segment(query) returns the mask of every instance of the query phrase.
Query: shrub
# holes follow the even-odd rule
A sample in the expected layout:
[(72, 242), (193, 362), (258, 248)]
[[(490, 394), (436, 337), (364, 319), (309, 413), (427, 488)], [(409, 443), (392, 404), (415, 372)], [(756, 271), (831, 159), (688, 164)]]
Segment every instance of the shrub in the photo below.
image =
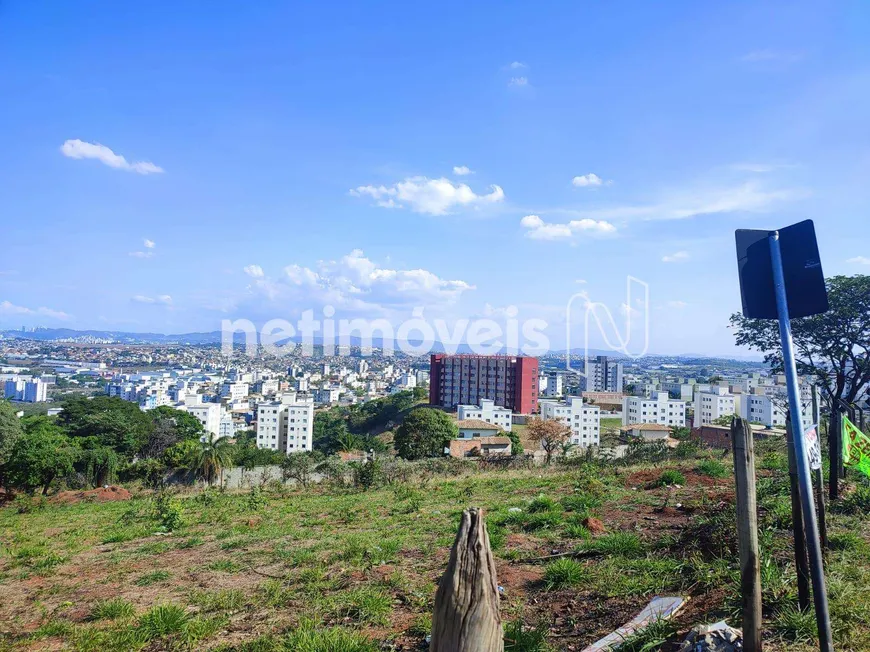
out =
[(121, 598), (114, 598), (105, 600), (98, 601), (92, 609), (89, 618), (92, 620), (113, 620), (121, 618), (128, 618), (134, 616), (134, 606), (129, 602)]
[(161, 492), (157, 497), (155, 505), (156, 512), (156, 516), (163, 530), (168, 531), (173, 531), (180, 528), (184, 525), (184, 521), (183, 508), (180, 502), (167, 492)]
[(728, 474), (728, 468), (721, 462), (717, 460), (703, 460), (697, 465), (696, 470), (699, 473), (714, 478), (725, 478)]
[(544, 580), (545, 586), (548, 591), (574, 587), (580, 584), (586, 576), (586, 569), (582, 564), (575, 560), (568, 558), (561, 558), (548, 564), (545, 569), (544, 576)]
[(686, 485), (686, 478), (681, 472), (675, 469), (670, 469), (663, 471), (656, 483), (657, 486), (661, 486)]

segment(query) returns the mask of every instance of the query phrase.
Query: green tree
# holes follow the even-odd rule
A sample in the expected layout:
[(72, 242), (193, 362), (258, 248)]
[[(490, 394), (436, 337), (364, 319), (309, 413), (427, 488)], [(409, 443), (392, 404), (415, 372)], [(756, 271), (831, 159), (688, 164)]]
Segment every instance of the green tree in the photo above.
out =
[(205, 432), (200, 421), (189, 413), (166, 406), (160, 406), (147, 412), (152, 420), (153, 426), (142, 452), (145, 458), (159, 457), (170, 447), (182, 441), (198, 441)]
[(323, 460), (322, 454), (315, 452), (300, 451), (291, 453), (285, 456), (281, 463), (282, 476), (284, 480), (292, 479), (296, 481), (304, 487), (308, 486), (311, 480), (311, 476), (315, 469), (317, 463)]
[(7, 400), (0, 400), (0, 484), (2, 484), (3, 474), (2, 470), (9, 458), (16, 441), (23, 435), (23, 430), (22, 425), (12, 405)]
[(174, 469), (189, 469), (193, 467), (198, 455), (200, 448), (200, 442), (197, 440), (184, 440), (176, 443), (165, 450), (160, 459), (167, 468)]
[[(837, 276), (826, 279), (830, 310), (826, 313), (791, 320), (791, 326), (798, 374), (814, 376), (825, 397), (833, 401), (843, 400), (850, 404), (859, 396), (859, 392), (870, 383), (870, 275), (856, 275), (851, 277)], [(777, 320), (748, 319), (739, 313), (732, 315), (730, 320), (738, 344), (764, 353), (766, 362), (777, 372), (784, 368)]]
[(43, 495), (47, 493), (53, 481), (58, 477), (66, 476), (73, 471), (73, 465), (77, 457), (77, 451), (72, 442), (52, 420), (46, 417), (35, 417), (26, 421), (24, 433), (16, 440), (7, 464), (7, 481), (11, 485), (31, 492), (41, 486)]
[(140, 410), (136, 403), (125, 401), (117, 397), (97, 396), (90, 399), (83, 397), (73, 397), (65, 401), (63, 410), (58, 417), (58, 421), (72, 438), (96, 437), (100, 445), (110, 447), (120, 455), (130, 458), (139, 453), (145, 445), (154, 427), (152, 419), (147, 413)]
[(195, 457), (192, 468), (201, 478), (205, 479), (208, 485), (212, 485), (215, 478), (222, 475), (223, 469), (231, 465), (232, 461), (232, 445), (227, 437), (217, 437), (212, 433), (208, 433), (207, 438), (199, 443), (199, 448), (195, 453)]
[(512, 455), (520, 455), (524, 453), (524, 448), (521, 442), (519, 435), (514, 431), (502, 433), (511, 440), (512, 447), (511, 445)]
[(397, 430), (394, 437), (394, 445), (398, 454), (405, 459), (418, 459), (426, 457), (434, 457), (443, 455), (443, 450), (448, 444), (450, 440), (458, 436), (458, 429), (453, 419), (446, 413), (439, 410), (428, 408), (419, 408), (410, 412), (405, 418), (402, 424)]

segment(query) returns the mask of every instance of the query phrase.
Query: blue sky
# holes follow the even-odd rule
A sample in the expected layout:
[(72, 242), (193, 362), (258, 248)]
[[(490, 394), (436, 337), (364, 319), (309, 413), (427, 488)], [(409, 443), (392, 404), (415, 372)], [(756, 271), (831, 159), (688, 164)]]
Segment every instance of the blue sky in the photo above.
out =
[(825, 274), (870, 273), (870, 183), (870, 8), (863, 2), (699, 3), (379, 3), (203, 3), (0, 2), (0, 245), (0, 327), (32, 325), (166, 332), (217, 330), (222, 318), (294, 318), (302, 309), (334, 305), (338, 316), (402, 319), (422, 305), (428, 317), (500, 316), (512, 304), (520, 317), (547, 319), (555, 348), (565, 344), (565, 303), (579, 291), (619, 312), (629, 274), (650, 286), (650, 352), (736, 354), (726, 318), (739, 308), (733, 229), (779, 227), (809, 217), (816, 222)]

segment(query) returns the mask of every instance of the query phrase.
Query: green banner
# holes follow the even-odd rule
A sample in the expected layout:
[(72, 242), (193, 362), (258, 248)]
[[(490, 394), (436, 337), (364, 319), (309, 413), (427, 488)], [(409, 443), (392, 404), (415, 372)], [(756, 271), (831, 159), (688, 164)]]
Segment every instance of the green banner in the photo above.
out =
[(870, 477), (870, 437), (864, 433), (856, 426), (844, 415), (842, 422), (843, 460), (846, 467), (855, 468)]

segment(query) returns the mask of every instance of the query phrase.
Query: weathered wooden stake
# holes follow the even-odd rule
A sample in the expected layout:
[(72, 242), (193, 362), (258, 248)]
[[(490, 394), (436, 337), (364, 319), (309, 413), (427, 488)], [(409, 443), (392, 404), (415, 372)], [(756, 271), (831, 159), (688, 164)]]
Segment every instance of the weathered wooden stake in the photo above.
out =
[(732, 420), (731, 430), (735, 473), (737, 507), (737, 518), (741, 575), (742, 615), (743, 622), (744, 648), (747, 652), (758, 652), (762, 651), (761, 634), (761, 593), (760, 564), (757, 522), (756, 479), (755, 473), (753, 436), (748, 420), (736, 418)]
[(482, 510), (472, 507), (464, 511), (459, 529), (451, 553), (448, 567), (439, 584), (435, 599), (430, 652), (504, 652), (503, 632), (499, 610), (499, 596), (496, 571)]

